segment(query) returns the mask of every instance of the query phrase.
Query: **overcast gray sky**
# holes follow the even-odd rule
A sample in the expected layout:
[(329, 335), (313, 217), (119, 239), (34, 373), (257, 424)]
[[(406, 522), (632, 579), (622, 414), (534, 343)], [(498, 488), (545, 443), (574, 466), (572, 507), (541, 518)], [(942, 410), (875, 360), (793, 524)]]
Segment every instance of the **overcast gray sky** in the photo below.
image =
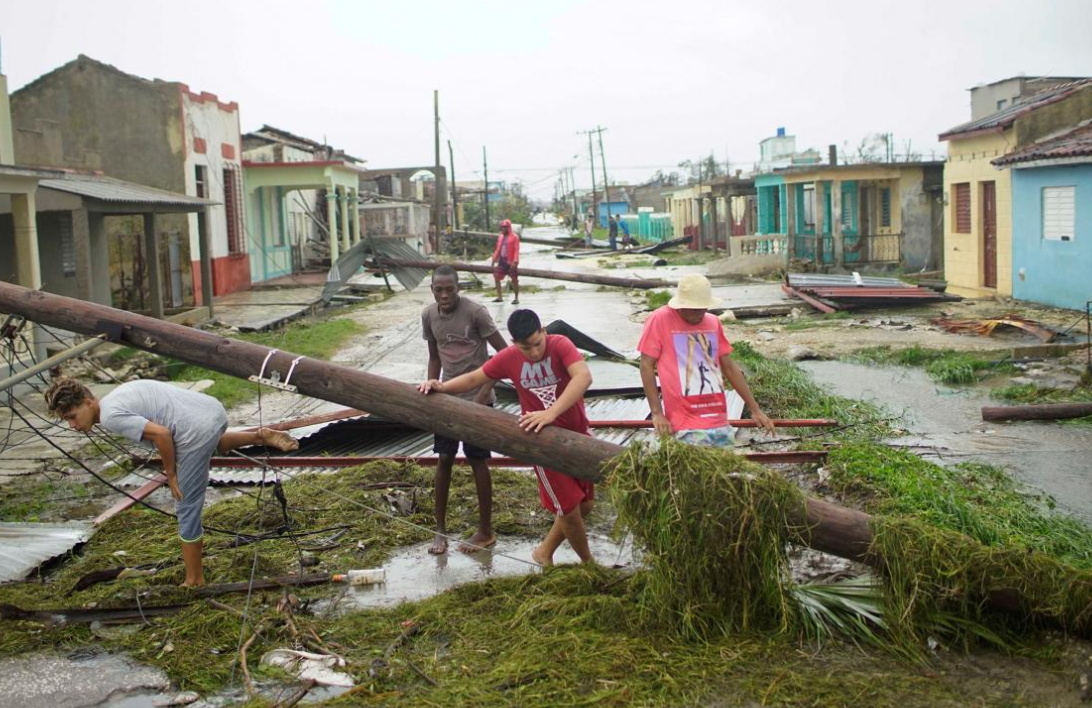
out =
[(893, 132), (899, 153), (909, 140), (915, 151), (943, 150), (935, 135), (969, 118), (968, 87), (1013, 75), (1092, 75), (1092, 0), (914, 0), (896, 3), (879, 0), (744, 2), (477, 1), (347, 2), (192, 0), (182, 3), (122, 0), (5, 2), (2, 26), (2, 66), (13, 90), (83, 53), (139, 76), (182, 81), (240, 104), (243, 131), (269, 124), (338, 146), (378, 167), (433, 162), (432, 89), (439, 89), (444, 136), (454, 142), (457, 178), (480, 178), (482, 145), (488, 145), (491, 179), (522, 179), (534, 195), (550, 197), (559, 167), (578, 163), (577, 186), (590, 186), (586, 137), (576, 133), (602, 124), (610, 178), (638, 182), (657, 170), (710, 153), (748, 171), (758, 155), (758, 141), (784, 125), (802, 148), (855, 145), (868, 133)]

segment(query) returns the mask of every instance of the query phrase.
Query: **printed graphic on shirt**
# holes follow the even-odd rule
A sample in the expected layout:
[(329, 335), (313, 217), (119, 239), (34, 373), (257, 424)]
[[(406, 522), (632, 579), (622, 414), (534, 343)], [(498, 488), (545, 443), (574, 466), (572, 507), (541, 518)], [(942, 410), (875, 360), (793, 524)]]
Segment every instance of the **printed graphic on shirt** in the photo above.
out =
[(542, 361), (536, 362), (523, 361), (520, 377), (520, 385), (529, 391), (541, 401), (545, 409), (556, 403), (557, 389), (559, 380), (552, 367), (552, 356), (547, 356)]
[(674, 333), (673, 338), (682, 392), (684, 396), (698, 396), (710, 394), (722, 394), (723, 390), (717, 360), (717, 339), (710, 334), (703, 332), (691, 332), (689, 333)]

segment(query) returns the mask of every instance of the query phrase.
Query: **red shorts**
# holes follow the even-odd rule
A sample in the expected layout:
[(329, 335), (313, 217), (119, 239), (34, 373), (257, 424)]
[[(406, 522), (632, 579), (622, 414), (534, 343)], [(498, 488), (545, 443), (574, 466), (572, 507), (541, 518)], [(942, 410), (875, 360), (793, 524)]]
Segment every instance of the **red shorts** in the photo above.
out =
[(536, 473), (542, 506), (551, 513), (564, 515), (570, 512), (579, 505), (582, 501), (594, 499), (594, 482), (578, 479), (558, 471), (546, 469), (536, 465), (534, 469)]
[(500, 281), (507, 277), (509, 277), (512, 282), (518, 282), (518, 269), (495, 267), (493, 272), (495, 280)]

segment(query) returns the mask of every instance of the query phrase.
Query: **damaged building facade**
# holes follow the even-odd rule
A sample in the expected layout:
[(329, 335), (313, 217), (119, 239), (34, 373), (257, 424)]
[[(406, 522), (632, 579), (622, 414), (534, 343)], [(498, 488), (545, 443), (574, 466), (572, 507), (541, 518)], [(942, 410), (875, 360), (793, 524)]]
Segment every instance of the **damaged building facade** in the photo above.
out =
[[(250, 287), (247, 226), (244, 212), (239, 111), (236, 102), (222, 102), (215, 94), (193, 92), (185, 83), (140, 78), (80, 54), (78, 58), (42, 76), (11, 95), (11, 109), (17, 164), (62, 168), (90, 172), (211, 202), (208, 211), (208, 239), (211, 259), (212, 293), (218, 295)], [(165, 255), (158, 265), (162, 282), (175, 285), (163, 292), (167, 307), (185, 307), (202, 303), (202, 279), (199, 261), (199, 220), (196, 214), (169, 214), (156, 220), (158, 251)], [(144, 221), (125, 216), (107, 216), (103, 225), (109, 262), (111, 300), (116, 305), (137, 299), (134, 283), (142, 282), (141, 274), (151, 268), (144, 242)]]

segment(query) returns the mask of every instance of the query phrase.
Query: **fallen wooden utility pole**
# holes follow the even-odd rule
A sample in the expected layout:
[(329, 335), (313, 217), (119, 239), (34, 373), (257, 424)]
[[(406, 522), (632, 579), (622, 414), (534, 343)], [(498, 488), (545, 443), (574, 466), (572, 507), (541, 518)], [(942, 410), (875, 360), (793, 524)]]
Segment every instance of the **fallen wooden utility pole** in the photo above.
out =
[[(582, 241), (582, 237), (574, 237), (567, 239), (550, 239), (530, 237), (525, 237), (521, 235), (519, 236), (521, 243), (527, 243), (553, 246), (557, 247), (567, 245), (571, 240)], [(498, 234), (494, 233), (462, 230), (454, 230), (451, 235), (453, 237), (463, 236), (485, 240), (494, 241), (498, 238)]]
[[(521, 430), (514, 415), (445, 394), (420, 395), (415, 386), (327, 362), (315, 360), (89, 302), (0, 282), (0, 312), (18, 314), (33, 322), (91, 336), (109, 331), (117, 342), (245, 379), (257, 374), (268, 384), (373, 413), (388, 419), (507, 454), (511, 457), (555, 469), (580, 479), (600, 481), (609, 462), (624, 451), (624, 447), (552, 426), (534, 435)], [(800, 507), (787, 510), (787, 520), (802, 543), (821, 551), (874, 566), (881, 561), (869, 552), (873, 537), (869, 514), (808, 496)], [(1019, 596), (1010, 590), (991, 593), (991, 602), (1007, 609), (1019, 609)]]
[[(575, 273), (525, 268), (520, 267), (518, 271), (520, 276), (594, 284), (634, 289), (674, 288), (674, 284), (660, 279), (629, 278), (603, 275), (592, 273)], [(443, 265), (450, 265), (459, 271), (492, 274), (494, 269), (488, 265), (452, 262), (448, 263), (424, 259), (415, 260), (380, 257), (380, 263), (387, 266), (426, 269), (431, 270)]]
[[(602, 480), (604, 464), (624, 451), (624, 447), (552, 426), (535, 435), (524, 432), (513, 415), (444, 394), (421, 395), (414, 385), (391, 380), (362, 371), (296, 355), (92, 303), (0, 282), (0, 312), (19, 314), (37, 323), (87, 335), (120, 331), (117, 342), (242, 378), (260, 374), (268, 380), (277, 377), (281, 386), (288, 385), (300, 393), (369, 412), (408, 425), (499, 452), (519, 460), (553, 468), (582, 479)], [(807, 530), (802, 537), (812, 548), (854, 560), (867, 561), (872, 537), (868, 514), (811, 498), (793, 525)]]
[(983, 421), (1028, 420), (1052, 420), (1076, 418), (1092, 416), (1092, 401), (1082, 403), (1069, 403), (982, 407), (981, 413)]

